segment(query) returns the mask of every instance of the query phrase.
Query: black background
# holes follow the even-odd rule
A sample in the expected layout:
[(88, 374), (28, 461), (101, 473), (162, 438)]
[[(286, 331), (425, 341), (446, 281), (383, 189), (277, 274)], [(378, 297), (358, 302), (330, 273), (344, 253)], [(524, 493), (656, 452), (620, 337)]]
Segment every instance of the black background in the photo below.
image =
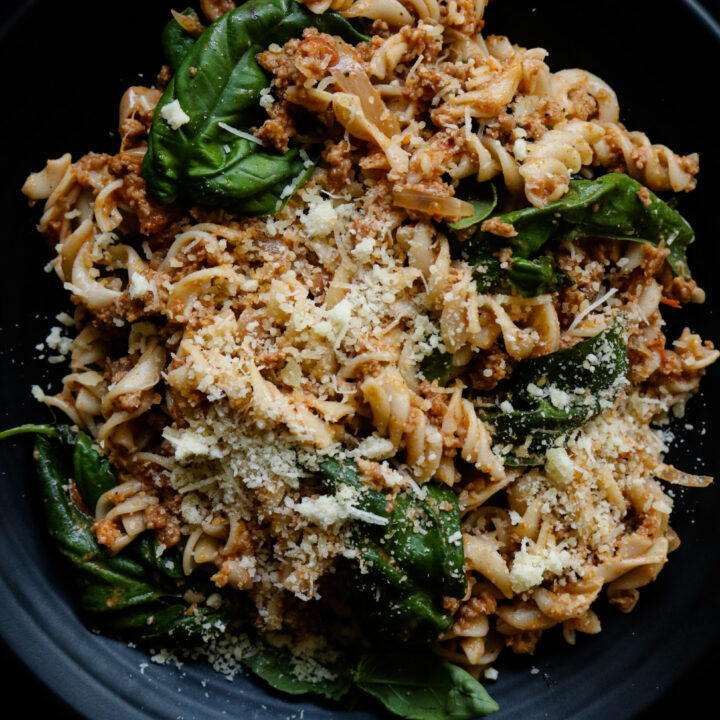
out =
[[(720, 666), (720, 649), (713, 647), (701, 659), (689, 673), (677, 678), (676, 684), (660, 699), (637, 717), (643, 720), (670, 717), (717, 717), (716, 698), (717, 671)], [(0, 640), (0, 675), (4, 689), (4, 702), (7, 707), (19, 701), (23, 717), (34, 718), (42, 712), (60, 720), (74, 720), (80, 717), (50, 691), (23, 666)], [(110, 14), (122, 13), (122, 3), (96, 3), (92, 6), (102, 22), (111, 22)], [(10, 18), (15, 10), (22, 3), (0, 0), (0, 25)], [(657, 12), (668, 14), (668, 25), (672, 23), (672, 2), (657, 2)], [(716, 18), (720, 18), (720, 0), (705, 0), (704, 5)], [(91, 4), (66, 3), (67, 13), (84, 12)], [(673, 42), (663, 42), (659, 39), (658, 52), (677, 52)], [(0, 102), (0, 113), (12, 112), (12, 98), (4, 97)], [(691, 71), (692, 57), (678, 55), (678, 62), (688, 63), (688, 71)], [(705, 68), (706, 72), (714, 73), (720, 62), (713, 68)], [(17, 118), (17, 127), (21, 132), (22, 118)], [(708, 132), (718, 133), (715, 127), (709, 127)], [(509, 3), (513, 0), (495, 0), (495, 2)], [(12, 68), (4, 67), (2, 72), (11, 72)], [(4, 137), (3, 142), (12, 142), (12, 138)], [(588, 3), (588, 7), (597, 7), (597, 3)], [(3, 187), (3, 194), (11, 189)], [(538, 6), (542, 7), (542, 0), (538, 0)], [(0, 597), (0, 612), (2, 612), (2, 601)], [(52, 108), (46, 108), (47, 112), (52, 113)]]

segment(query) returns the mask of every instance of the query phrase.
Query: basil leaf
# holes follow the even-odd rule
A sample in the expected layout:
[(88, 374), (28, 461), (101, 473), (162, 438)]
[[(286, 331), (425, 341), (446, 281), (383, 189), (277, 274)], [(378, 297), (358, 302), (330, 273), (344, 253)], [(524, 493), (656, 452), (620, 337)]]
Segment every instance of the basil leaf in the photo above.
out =
[[(315, 27), (322, 32), (339, 35), (351, 43), (367, 39), (339, 14), (329, 11), (318, 16), (293, 0), (251, 0), (216, 20), (198, 39), (184, 56), (157, 106), (149, 137), (142, 173), (152, 194), (162, 203), (171, 203), (181, 198), (204, 205), (221, 206), (233, 212), (245, 214), (263, 214), (277, 211), (307, 176), (309, 163), (301, 158), (297, 147), (283, 155), (264, 151), (258, 143), (227, 130), (228, 126), (249, 135), (251, 127), (261, 123), (264, 114), (259, 105), (260, 93), (270, 82), (254, 57), (273, 43), (283, 44), (291, 38), (300, 37), (304, 28)], [(190, 121), (175, 130), (162, 118), (162, 109), (176, 99)]]
[(362, 656), (355, 675), (355, 682), (360, 689), (378, 699), (390, 711), (401, 717), (416, 720), (469, 720), (498, 711), (498, 705), (481, 685), (464, 669), (428, 654), (375, 653)]
[[(636, 241), (669, 248), (668, 263), (675, 275), (690, 278), (685, 251), (694, 238), (693, 230), (681, 215), (638, 182), (626, 175), (611, 173), (594, 180), (571, 180), (569, 190), (563, 198), (542, 208), (526, 208), (497, 216), (500, 221), (513, 225), (517, 235), (510, 237), (502, 237), (480, 230), (467, 242), (457, 242), (453, 245), (455, 254), (483, 270), (475, 275), (480, 288), (484, 292), (502, 288), (505, 282), (526, 296), (554, 290), (566, 281), (552, 263), (537, 256), (548, 243), (575, 238), (601, 238)], [(512, 248), (512, 260), (503, 269), (494, 254), (506, 247)], [(648, 205), (639, 199), (647, 191)]]
[(442, 600), (444, 596), (462, 597), (466, 589), (465, 564), (460, 517), (456, 496), (449, 487), (430, 482), (423, 486), (424, 497), (420, 497), (410, 490), (399, 493), (389, 513), (384, 494), (365, 487), (360, 483), (354, 463), (331, 459), (320, 463), (320, 478), (326, 487), (335, 491), (348, 484), (358, 492), (357, 508), (388, 519), (387, 525), (373, 525), (360, 521), (355, 522), (350, 531), (349, 542), (357, 551), (357, 557), (349, 563), (348, 573), (357, 614), (367, 632), (380, 636), (422, 642), (434, 639), (452, 625), (452, 618), (444, 610)]
[(457, 221), (448, 223), (449, 227), (455, 230), (461, 230), (472, 226), (486, 219), (490, 215), (497, 205), (498, 200), (497, 191), (494, 182), (486, 182), (481, 184), (473, 183), (473, 191), (477, 197), (471, 196), (466, 199), (474, 206), (474, 213), (471, 217), (462, 218)]
[(512, 409), (505, 412), (501, 410), (486, 411), (485, 416), (495, 427), (495, 443), (509, 447), (504, 462), (511, 465), (542, 465), (547, 449), (564, 442), (570, 433), (612, 405), (620, 390), (626, 383), (628, 363), (625, 323), (617, 320), (595, 337), (584, 340), (569, 348), (519, 363), (510, 378), (497, 386)]
[(251, 637), (252, 651), (242, 653), (241, 661), (244, 666), (277, 690), (294, 695), (312, 693), (320, 695), (332, 700), (340, 700), (351, 688), (351, 673), (346, 657), (334, 648), (322, 648), (322, 661), (313, 655), (309, 656), (295, 657), (287, 645), (275, 646), (253, 634)]
[[(165, 25), (161, 34), (161, 41), (164, 53), (173, 72), (177, 72), (184, 58), (195, 43), (195, 38), (187, 32), (174, 17)], [(194, 10), (189, 7), (182, 11), (181, 15), (191, 15), (195, 14)]]

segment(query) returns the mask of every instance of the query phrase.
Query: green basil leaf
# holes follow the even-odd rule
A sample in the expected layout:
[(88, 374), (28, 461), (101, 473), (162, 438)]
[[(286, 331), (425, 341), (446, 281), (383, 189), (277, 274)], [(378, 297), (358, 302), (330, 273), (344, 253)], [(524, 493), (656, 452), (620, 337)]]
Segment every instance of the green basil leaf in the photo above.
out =
[[(184, 58), (195, 43), (195, 38), (185, 31), (174, 17), (165, 25), (161, 34), (161, 41), (164, 53), (171, 68), (174, 74), (177, 72)], [(195, 14), (194, 10), (189, 7), (182, 11), (181, 15), (191, 15)]]
[[(469, 241), (453, 243), (453, 252), (480, 269), (476, 276), (480, 289), (485, 292), (502, 289), (504, 282), (525, 295), (532, 295), (554, 290), (567, 281), (552, 263), (538, 257), (548, 243), (575, 238), (600, 238), (636, 241), (669, 248), (668, 263), (675, 275), (690, 278), (685, 251), (694, 238), (693, 230), (681, 215), (638, 182), (624, 174), (611, 173), (594, 180), (571, 179), (569, 191), (563, 198), (542, 208), (526, 208), (497, 216), (499, 220), (512, 225), (517, 233), (514, 237), (502, 237), (479, 230)], [(494, 254), (506, 247), (512, 248), (512, 261), (503, 269)], [(647, 192), (647, 206), (640, 198)]]
[(386, 500), (382, 493), (366, 488), (360, 483), (354, 463), (331, 459), (320, 463), (320, 479), (329, 490), (337, 491), (343, 485), (349, 485), (358, 491), (357, 508), (388, 519), (387, 525), (375, 525), (357, 520), (350, 530), (349, 541), (357, 551), (357, 557), (349, 563), (348, 570), (353, 591), (351, 595), (359, 618), (369, 633), (407, 641), (426, 641), (434, 639), (452, 624), (452, 617), (445, 612), (442, 602), (444, 596), (462, 597), (466, 589), (465, 564), (460, 517), (456, 496), (449, 487), (433, 483), (424, 484), (421, 497), (410, 490), (402, 492), (396, 496), (392, 512), (388, 512)]
[(390, 520), (382, 535), (382, 543), (388, 556), (394, 559), (408, 576), (418, 582), (425, 580), (436, 586), (436, 591), (440, 594), (461, 598), (466, 591), (465, 561), (462, 540), (460, 513), (455, 493), (448, 486), (430, 482), (424, 485), (421, 490), (425, 495), (423, 500), (411, 489), (398, 494)]
[(349, 690), (352, 682), (350, 668), (344, 654), (335, 648), (327, 647), (321, 649), (318, 653), (321, 657), (314, 654), (296, 657), (288, 645), (273, 645), (256, 635), (250, 636), (252, 648), (249, 652), (243, 652), (241, 661), (244, 666), (277, 690), (294, 695), (313, 693), (334, 700), (340, 700)]
[(573, 278), (557, 267), (551, 255), (542, 255), (532, 260), (513, 255), (504, 266), (495, 254), (500, 247), (487, 247), (482, 251), (476, 245), (473, 261), (475, 267), (474, 278), (479, 291), (483, 293), (506, 292), (516, 291), (525, 297), (534, 297), (540, 294), (553, 292), (562, 287), (568, 287), (574, 284)]
[(463, 669), (429, 654), (374, 653), (362, 656), (355, 675), (355, 683), (360, 689), (378, 699), (387, 709), (399, 716), (413, 720), (470, 720), (498, 711), (498, 705), (490, 696), (481, 684)]
[(495, 426), (495, 443), (508, 447), (505, 464), (520, 465), (541, 465), (548, 449), (564, 442), (570, 433), (604, 410), (610, 407), (626, 382), (628, 359), (625, 323), (617, 320), (594, 337), (584, 340), (569, 348), (519, 363), (510, 378), (497, 386), (512, 409), (506, 412), (499, 410), (485, 411), (485, 418)]
[(350, 460), (340, 461), (333, 458), (329, 458), (319, 463), (320, 480), (327, 489), (336, 492), (344, 485), (348, 485), (357, 491), (357, 497), (356, 506), (363, 511), (385, 518), (389, 516), (386, 498), (383, 493), (366, 487), (360, 482), (359, 475), (356, 464)]
[[(367, 39), (339, 14), (330, 11), (317, 15), (293, 0), (252, 0), (221, 16), (194, 43), (184, 56), (157, 107), (150, 133), (142, 173), (152, 194), (162, 203), (170, 203), (182, 198), (205, 205), (220, 206), (241, 214), (266, 214), (278, 210), (307, 175), (309, 163), (301, 158), (297, 147), (283, 155), (264, 151), (258, 143), (229, 131), (228, 126), (249, 136), (251, 127), (262, 122), (263, 112), (259, 105), (260, 93), (270, 82), (254, 57), (273, 43), (283, 44), (289, 39), (301, 36), (304, 29), (310, 27), (356, 42)], [(176, 100), (191, 120), (175, 130), (162, 118), (162, 108)]]
[(465, 199), (472, 204), (474, 208), (474, 214), (469, 217), (463, 218), (457, 221), (448, 223), (449, 227), (455, 230), (462, 230), (473, 226), (489, 217), (497, 205), (498, 200), (497, 191), (494, 182), (486, 182), (481, 184), (473, 183), (473, 191), (475, 195)]

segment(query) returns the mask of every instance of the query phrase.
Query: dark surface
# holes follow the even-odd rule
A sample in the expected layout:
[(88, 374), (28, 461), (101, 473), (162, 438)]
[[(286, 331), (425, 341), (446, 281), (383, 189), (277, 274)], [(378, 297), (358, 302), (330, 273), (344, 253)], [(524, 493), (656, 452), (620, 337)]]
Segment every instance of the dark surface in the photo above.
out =
[[(56, 279), (41, 272), (50, 255), (32, 228), (39, 214), (27, 210), (18, 190), (27, 174), (68, 150), (76, 158), (88, 150), (113, 151), (117, 101), (142, 70), (149, 85), (161, 61), (156, 36), (168, 13), (165, 4), (133, 1), (110, 5), (40, 2), (0, 43), (0, 62), (5, 71), (1, 124), (5, 147), (0, 205), (4, 237), (3, 265), (10, 269), (0, 287), (0, 427), (47, 417), (29, 396), (30, 384), (56, 381), (62, 371), (34, 358), (57, 313), (69, 304)], [(680, 492), (673, 524), (684, 541), (656, 583), (641, 591), (640, 604), (628, 617), (602, 607), (603, 634), (580, 639), (576, 649), (564, 648), (554, 632), (547, 633), (534, 658), (502, 657), (499, 682), (487, 685), (502, 707), (496, 718), (644, 718), (694, 716), (714, 696), (715, 670), (718, 666), (717, 571), (720, 552), (715, 509), (720, 493), (715, 489)], [(150, 666), (142, 673), (139, 666), (147, 658), (123, 644), (88, 634), (78, 620), (62, 567), (44, 536), (34, 483), (29, 441), (0, 447), (0, 592), (0, 629), (28, 665), (93, 719), (103, 720), (123, 713), (124, 718), (299, 717), (341, 717), (337, 710), (314, 711), (312, 703), (288, 704), (261, 693), (251, 682), (229, 683), (203, 669)], [(487, 15), (490, 31), (509, 35), (514, 42), (547, 47), (551, 67), (580, 66), (596, 72), (618, 90), (625, 123), (682, 152), (701, 151), (703, 168), (699, 189), (682, 201), (681, 210), (697, 230), (698, 242), (690, 251), (691, 268), (710, 296), (706, 307), (667, 312), (673, 338), (685, 323), (718, 343), (716, 324), (720, 290), (714, 278), (717, 265), (715, 179), (720, 171), (720, 158), (711, 121), (704, 113), (706, 88), (717, 66), (719, 45), (685, 3), (605, 2), (597, 17), (590, 17), (587, 3), (494, 1)], [(689, 406), (690, 430), (679, 429), (678, 449), (672, 457), (682, 468), (720, 474), (720, 446), (705, 439), (719, 436), (720, 423), (712, 408), (720, 397), (718, 370), (706, 379), (704, 394)], [(8, 697), (23, 700), (23, 715), (33, 717), (42, 710), (57, 718), (78, 718), (2, 645), (3, 680)], [(20, 3), (0, 5), (0, 22), (6, 20)], [(720, 15), (719, 1), (705, 5)]]

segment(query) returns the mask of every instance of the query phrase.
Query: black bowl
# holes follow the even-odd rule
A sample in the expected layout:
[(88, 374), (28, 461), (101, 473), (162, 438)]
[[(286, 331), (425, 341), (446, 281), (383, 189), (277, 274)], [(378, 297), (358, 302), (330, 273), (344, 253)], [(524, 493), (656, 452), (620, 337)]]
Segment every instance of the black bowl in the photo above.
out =
[[(90, 150), (115, 152), (117, 103), (127, 84), (152, 83), (162, 60), (158, 36), (171, 4), (134, 0), (114, 4), (45, 2), (3, 4), (5, 23), (0, 31), (0, 65), (3, 69), (1, 128), (5, 147), (1, 207), (4, 276), (0, 324), (0, 428), (47, 419), (47, 411), (30, 399), (31, 384), (56, 387), (62, 370), (39, 359), (35, 346), (44, 339), (57, 313), (70, 307), (57, 279), (42, 271), (51, 254), (34, 230), (39, 211), (29, 210), (19, 190), (26, 175), (68, 150), (76, 158)], [(30, 670), (79, 713), (90, 718), (204, 718), (378, 718), (372, 706), (343, 714), (330, 705), (288, 700), (243, 675), (231, 683), (204, 666), (150, 664), (147, 655), (121, 642), (90, 634), (80, 621), (66, 569), (45, 534), (28, 441), (0, 443), (0, 586), (2, 601), (0, 628), (4, 640)], [(708, 105), (720, 44), (720, 29), (695, 2), (607, 1), (601, 4), (496, 0), (487, 12), (487, 29), (523, 44), (548, 48), (551, 68), (582, 67), (599, 74), (618, 91), (625, 124), (682, 153), (700, 151), (703, 165), (698, 189), (682, 200), (680, 208), (698, 232), (689, 257), (695, 276), (709, 293), (706, 306), (666, 311), (671, 339), (686, 325), (710, 339), (720, 339), (714, 327), (720, 296), (716, 275), (720, 253), (715, 237), (718, 203), (713, 192), (720, 169), (716, 132)], [(642, 590), (638, 608), (625, 616), (601, 604), (602, 634), (579, 638), (576, 648), (564, 647), (557, 632), (546, 633), (534, 657), (501, 657), (499, 680), (489, 688), (502, 707), (496, 718), (631, 718), (662, 696), (719, 639), (720, 621), (715, 609), (720, 551), (716, 520), (717, 488), (678, 491), (673, 524), (683, 541), (656, 582)], [(720, 399), (720, 371), (710, 371), (701, 394), (690, 403), (688, 418), (676, 423), (677, 440), (670, 459), (684, 469), (718, 475), (720, 471), (720, 446), (717, 441), (720, 419), (712, 408)], [(28, 710), (39, 708), (44, 696), (27, 697), (22, 685), (14, 689)], [(27, 682), (22, 672), (9, 676)]]

